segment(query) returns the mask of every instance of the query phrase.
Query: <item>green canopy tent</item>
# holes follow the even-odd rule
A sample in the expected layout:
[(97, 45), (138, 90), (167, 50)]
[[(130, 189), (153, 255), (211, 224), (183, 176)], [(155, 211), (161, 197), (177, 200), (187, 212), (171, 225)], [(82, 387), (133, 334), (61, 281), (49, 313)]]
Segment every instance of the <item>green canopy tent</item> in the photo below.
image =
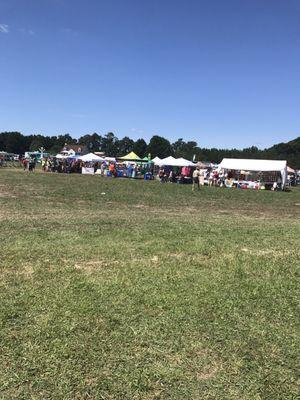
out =
[(147, 157), (145, 157), (142, 159), (143, 163), (152, 163), (154, 162)]

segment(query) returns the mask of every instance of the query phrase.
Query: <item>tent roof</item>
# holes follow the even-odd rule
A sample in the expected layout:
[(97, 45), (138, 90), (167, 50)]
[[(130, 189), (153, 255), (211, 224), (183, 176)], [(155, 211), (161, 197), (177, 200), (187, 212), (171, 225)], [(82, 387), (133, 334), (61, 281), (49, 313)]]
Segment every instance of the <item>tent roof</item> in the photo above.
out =
[(80, 160), (88, 162), (89, 161), (101, 161), (105, 160), (103, 158), (98, 156), (93, 153), (89, 153), (87, 154), (78, 158), (80, 158)]
[(104, 160), (105, 161), (110, 161), (115, 162), (116, 161), (115, 157), (106, 157), (105, 155)]
[(156, 164), (156, 165), (160, 165), (161, 160), (162, 159), (156, 156), (153, 160), (152, 158), (152, 162)]
[(154, 161), (156, 165), (163, 166), (161, 165), (172, 166), (182, 167), (187, 166), (192, 166), (196, 165), (194, 164), (190, 161), (183, 158), (182, 157), (177, 159), (172, 156), (170, 156), (163, 159), (159, 159), (158, 157), (152, 160)]
[(165, 158), (164, 158), (160, 160), (160, 165), (168, 165), (172, 166), (174, 163), (176, 159), (172, 156), (170, 156)]
[(242, 159), (224, 158), (219, 165), (220, 169), (243, 170), (256, 171), (283, 171), (286, 167), (288, 163), (284, 160), (274, 160), (252, 159)]
[(176, 159), (176, 163), (178, 166), (182, 166), (182, 167), (186, 166), (190, 167), (191, 166), (195, 166), (197, 165), (192, 162), (188, 160), (183, 158), (184, 157), (179, 157), (181, 158)]
[(122, 157), (119, 157), (120, 159), (125, 160), (132, 160), (141, 161), (140, 157), (135, 153), (133, 151), (128, 154)]

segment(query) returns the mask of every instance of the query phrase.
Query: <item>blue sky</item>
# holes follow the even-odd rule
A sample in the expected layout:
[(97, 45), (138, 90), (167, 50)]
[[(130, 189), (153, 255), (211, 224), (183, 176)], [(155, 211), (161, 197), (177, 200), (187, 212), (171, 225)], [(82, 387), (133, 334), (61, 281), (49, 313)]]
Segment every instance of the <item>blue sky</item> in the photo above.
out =
[(264, 147), (299, 136), (300, 118), (300, 1), (296, 0), (147, 0), (0, 0), (0, 130), (18, 130), (26, 134), (39, 133), (50, 135), (69, 133), (75, 137), (95, 131), (102, 134), (112, 130), (119, 138), (127, 135), (135, 139), (142, 137), (148, 140), (154, 133), (164, 136), (173, 141), (182, 136), (185, 140), (196, 140), (201, 147), (245, 147), (253, 145)]

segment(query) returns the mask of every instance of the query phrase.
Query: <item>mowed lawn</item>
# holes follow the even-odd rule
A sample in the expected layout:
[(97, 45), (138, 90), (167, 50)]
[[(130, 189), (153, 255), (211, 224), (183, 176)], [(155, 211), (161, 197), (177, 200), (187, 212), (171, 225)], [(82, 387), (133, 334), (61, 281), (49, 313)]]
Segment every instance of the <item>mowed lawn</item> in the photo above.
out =
[(190, 186), (76, 175), (45, 174), (1, 169), (0, 174), (0, 262), (1, 266), (0, 295), (0, 399), (77, 399), (299, 399), (299, 341), (300, 189), (293, 189), (288, 193), (205, 188), (193, 194)]

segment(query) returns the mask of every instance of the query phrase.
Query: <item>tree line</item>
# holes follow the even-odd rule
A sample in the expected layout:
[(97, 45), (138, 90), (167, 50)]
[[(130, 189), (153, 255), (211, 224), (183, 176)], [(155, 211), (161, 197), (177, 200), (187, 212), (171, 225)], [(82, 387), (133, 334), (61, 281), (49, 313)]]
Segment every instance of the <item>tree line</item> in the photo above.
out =
[(175, 157), (183, 157), (192, 161), (192, 159), (219, 163), (224, 157), (235, 158), (254, 158), (277, 159), (286, 159), (291, 167), (296, 168), (300, 168), (300, 137), (286, 143), (280, 143), (266, 149), (259, 149), (255, 146), (242, 149), (232, 149), (202, 148), (194, 141), (184, 141), (182, 137), (173, 143), (163, 137), (156, 135), (153, 136), (148, 143), (142, 138), (134, 140), (127, 136), (120, 139), (115, 136), (112, 132), (102, 135), (97, 133), (89, 134), (82, 136), (78, 139), (74, 138), (69, 134), (55, 136), (33, 135), (24, 135), (19, 132), (2, 132), (0, 135), (0, 151), (5, 151), (10, 153), (23, 154), (27, 151), (35, 151), (42, 147), (51, 154), (55, 154), (61, 151), (65, 144), (76, 144), (87, 147), (90, 152), (100, 151), (110, 156), (123, 156), (132, 151), (142, 157), (148, 156), (150, 154), (153, 159), (156, 156), (162, 158), (172, 155)]

